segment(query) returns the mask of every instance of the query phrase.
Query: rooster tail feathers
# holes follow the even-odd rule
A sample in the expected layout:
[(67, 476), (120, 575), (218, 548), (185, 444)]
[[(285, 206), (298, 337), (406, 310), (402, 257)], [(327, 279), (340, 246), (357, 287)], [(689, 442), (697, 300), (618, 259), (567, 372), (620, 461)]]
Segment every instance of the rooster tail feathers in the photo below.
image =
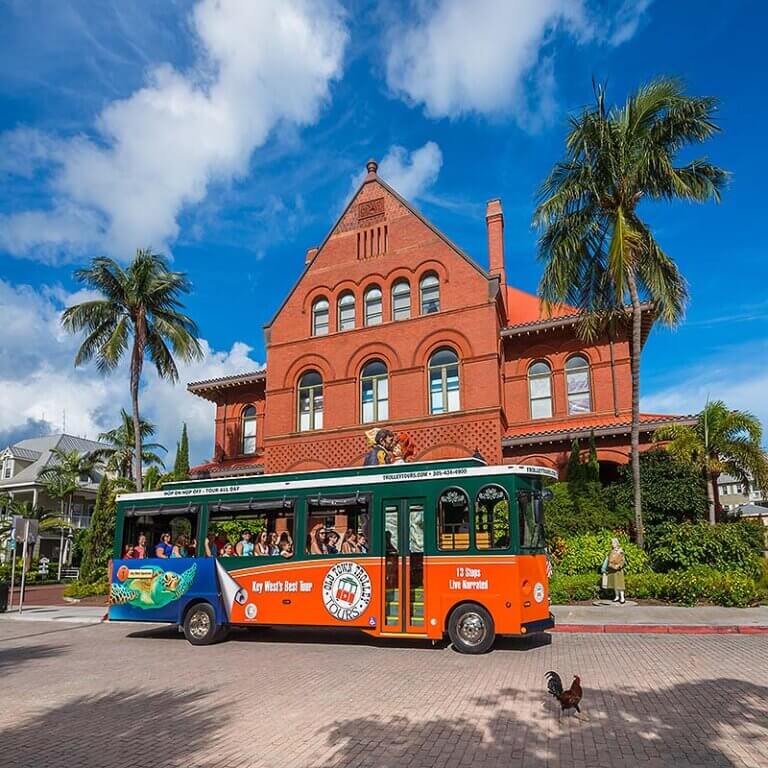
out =
[(557, 698), (563, 693), (563, 684), (559, 674), (553, 671), (546, 672), (546, 675), (548, 692), (553, 696)]

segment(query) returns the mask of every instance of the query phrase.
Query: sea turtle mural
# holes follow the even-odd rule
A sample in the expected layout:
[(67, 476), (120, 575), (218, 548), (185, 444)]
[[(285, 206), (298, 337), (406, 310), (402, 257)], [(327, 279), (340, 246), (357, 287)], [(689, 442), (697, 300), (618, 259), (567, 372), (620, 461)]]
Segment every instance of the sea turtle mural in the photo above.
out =
[(194, 579), (197, 567), (195, 563), (180, 574), (155, 565), (143, 566), (134, 570), (122, 565), (117, 572), (117, 580), (110, 585), (110, 605), (130, 605), (144, 609), (154, 609), (163, 607), (184, 595), (188, 590)]

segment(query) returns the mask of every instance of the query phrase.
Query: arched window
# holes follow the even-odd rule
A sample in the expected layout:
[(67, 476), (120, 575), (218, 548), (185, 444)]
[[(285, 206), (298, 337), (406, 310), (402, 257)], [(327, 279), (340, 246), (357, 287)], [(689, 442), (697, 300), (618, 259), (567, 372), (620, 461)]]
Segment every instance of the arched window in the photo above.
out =
[(298, 389), (298, 431), (308, 431), (323, 428), (323, 385), (322, 378), (317, 371), (309, 371), (300, 378)]
[(440, 348), (429, 359), (429, 379), (430, 413), (439, 414), (447, 412), (458, 411), (460, 407), (459, 367), (457, 354), (451, 348)]
[(383, 421), (388, 418), (388, 372), (386, 364), (380, 360), (372, 360), (365, 365), (361, 372), (361, 414), (363, 423), (367, 423)]
[(421, 312), (422, 315), (438, 312), (440, 308), (439, 279), (435, 273), (431, 272), (423, 276), (420, 282), (420, 290)]
[(442, 550), (465, 550), (469, 548), (469, 524), (470, 520), (469, 501), (466, 493), (461, 488), (448, 488), (441, 493), (438, 502), (438, 548)]
[(402, 279), (395, 282), (392, 289), (392, 320), (402, 320), (409, 319), (411, 315), (411, 292), (409, 280)]
[(250, 404), (242, 411), (241, 420), (241, 454), (252, 454), (256, 452), (256, 408)]
[(497, 485), (486, 485), (477, 493), (475, 512), (475, 540), (477, 549), (507, 549), (510, 545), (510, 512), (508, 495), (504, 489)]
[(338, 330), (342, 331), (355, 328), (355, 296), (350, 292), (345, 292), (339, 297), (338, 304)]
[(569, 414), (579, 414), (591, 411), (591, 400), (589, 366), (587, 359), (580, 355), (569, 357), (566, 363), (566, 388)]
[(383, 319), (382, 300), (382, 290), (377, 286), (372, 286), (366, 290), (364, 297), (365, 325), (369, 326), (381, 324)]
[(553, 411), (552, 404), (551, 366), (546, 362), (540, 361), (535, 363), (530, 367), (528, 372), (529, 384), (530, 410), (532, 419), (548, 418), (552, 416)]
[(312, 306), (312, 336), (318, 336), (327, 335), (329, 330), (329, 303), (327, 299), (323, 297), (316, 300)]

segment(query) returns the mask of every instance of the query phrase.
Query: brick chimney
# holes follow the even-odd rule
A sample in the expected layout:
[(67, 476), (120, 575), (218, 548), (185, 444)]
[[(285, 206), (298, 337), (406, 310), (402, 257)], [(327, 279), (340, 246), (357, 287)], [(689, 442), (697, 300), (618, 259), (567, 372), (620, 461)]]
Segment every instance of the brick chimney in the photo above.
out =
[(493, 199), (487, 202), (486, 215), (487, 232), (488, 240), (489, 268), (490, 275), (499, 275), (502, 284), (506, 284), (504, 257), (504, 242), (503, 238), (504, 220), (501, 199)]
[(316, 247), (312, 247), (307, 250), (305, 258), (305, 265), (310, 263), (313, 259), (317, 253), (319, 249)]

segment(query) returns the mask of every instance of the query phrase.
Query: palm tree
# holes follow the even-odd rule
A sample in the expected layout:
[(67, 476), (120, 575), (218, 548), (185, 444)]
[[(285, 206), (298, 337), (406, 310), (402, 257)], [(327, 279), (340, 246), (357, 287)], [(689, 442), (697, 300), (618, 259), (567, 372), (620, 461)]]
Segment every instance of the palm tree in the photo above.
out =
[(702, 142), (719, 130), (713, 119), (717, 103), (714, 98), (685, 96), (681, 82), (664, 77), (639, 88), (622, 106), (607, 108), (604, 87), (595, 87), (596, 103), (570, 119), (565, 158), (557, 163), (539, 190), (539, 201), (532, 221), (540, 229), (539, 258), (545, 265), (539, 289), (547, 312), (556, 304), (569, 303), (583, 312), (580, 334), (588, 340), (618, 324), (631, 324), (632, 421), (631, 444), (636, 532), (639, 546), (644, 544), (640, 491), (639, 440), (640, 363), (643, 313), (672, 327), (682, 319), (687, 298), (686, 284), (673, 260), (661, 248), (637, 208), (644, 201), (671, 201), (677, 199), (701, 202), (711, 199), (718, 201), (727, 178), (726, 172), (702, 158), (676, 166), (678, 152), (688, 145)]
[[(120, 426), (98, 435), (99, 442), (107, 443), (109, 447), (97, 450), (97, 454), (106, 461), (106, 469), (124, 478), (129, 477), (134, 464), (135, 450), (134, 424), (131, 415), (124, 409), (120, 411), (121, 421)], [(145, 441), (155, 434), (156, 426), (140, 418), (140, 429), (142, 445), (142, 464), (165, 466), (157, 451), (166, 451), (165, 447), (158, 443)]]
[(721, 473), (726, 472), (744, 483), (752, 482), (756, 487), (768, 488), (768, 461), (761, 447), (762, 429), (760, 419), (748, 412), (728, 409), (723, 401), (715, 401), (707, 404), (698, 417), (695, 426), (667, 425), (655, 431), (654, 436), (655, 441), (668, 441), (665, 448), (677, 458), (688, 462), (699, 468), (706, 479), (709, 508), (709, 520), (713, 525), (721, 511), (717, 481)]
[[(49, 495), (60, 500), (60, 519), (63, 524), (58, 526), (60, 533), (60, 541), (58, 571), (58, 577), (60, 581), (64, 557), (64, 534), (66, 529), (72, 529), (72, 506), (74, 493), (83, 482), (83, 478), (92, 479), (98, 457), (95, 452), (80, 453), (76, 450), (67, 451), (60, 448), (52, 448), (51, 453), (56, 462), (47, 466), (40, 474), (40, 479)], [(69, 500), (65, 514), (64, 507), (65, 498)]]
[(183, 306), (178, 295), (190, 292), (191, 285), (183, 273), (170, 271), (164, 258), (147, 250), (138, 249), (134, 259), (125, 270), (112, 259), (101, 257), (93, 259), (89, 267), (75, 271), (75, 278), (89, 288), (99, 291), (103, 298), (86, 302), (67, 308), (62, 316), (62, 325), (71, 332), (86, 332), (86, 336), (77, 353), (75, 360), (76, 366), (95, 358), (100, 372), (105, 373), (115, 369), (130, 345), (130, 385), (135, 448), (134, 459), (134, 477), (138, 491), (142, 492), (142, 440), (139, 407), (139, 390), (143, 366), (146, 356), (153, 363), (160, 377), (174, 382), (179, 379), (174, 354), (186, 361), (201, 357), (203, 353), (197, 337), (198, 329), (193, 320), (180, 311)]

